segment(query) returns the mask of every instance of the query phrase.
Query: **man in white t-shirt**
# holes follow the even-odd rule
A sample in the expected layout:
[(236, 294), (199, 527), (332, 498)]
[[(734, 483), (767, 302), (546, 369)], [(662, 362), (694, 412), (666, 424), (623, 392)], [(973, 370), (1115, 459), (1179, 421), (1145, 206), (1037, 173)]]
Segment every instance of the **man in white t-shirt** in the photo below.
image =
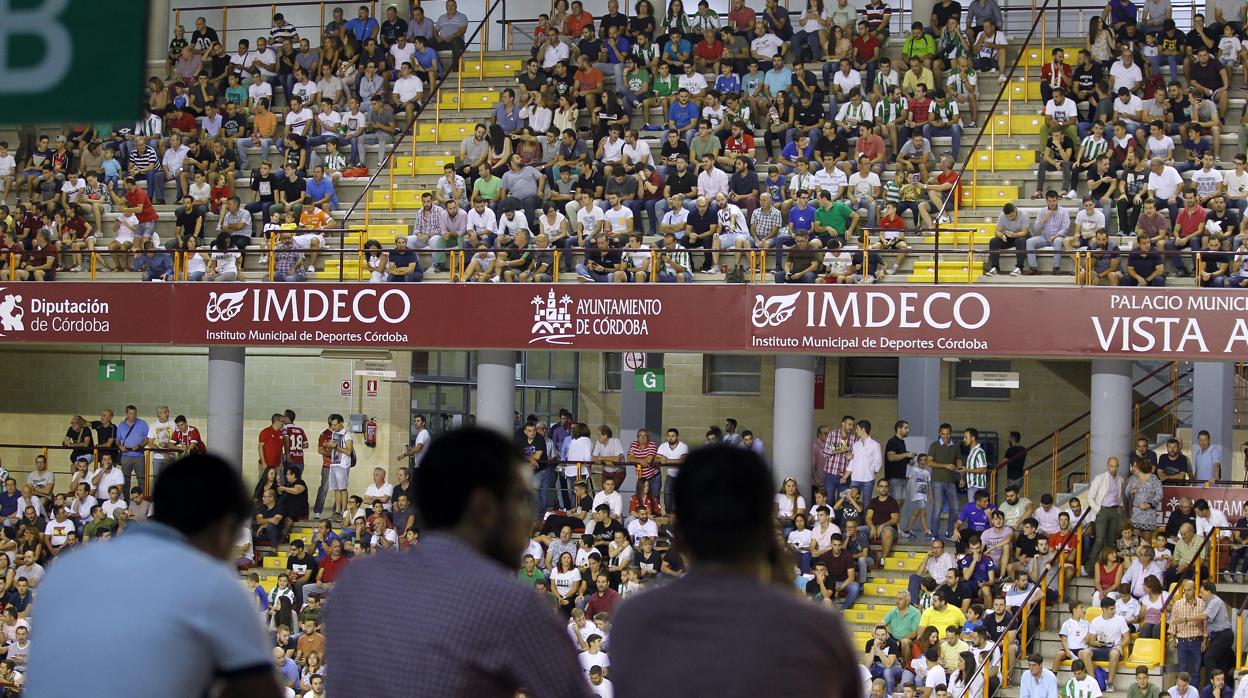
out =
[(290, 101), (290, 107), (284, 118), (287, 136), (294, 135), (303, 136), (307, 134), (314, 119), (313, 111), (305, 106), (300, 98), (292, 97)]
[(392, 507), (393, 485), (387, 482), (385, 468), (376, 467), (373, 472), (373, 478), (372, 482), (366, 489), (364, 496), (365, 501), (371, 506), (372, 501), (380, 501), (386, 511), (390, 511)]
[(622, 204), (619, 194), (612, 192), (606, 196), (610, 206), (604, 213), (604, 218), (609, 224), (612, 237), (618, 240), (625, 239), (629, 233), (634, 230), (633, 212)]
[(430, 433), (426, 427), (426, 417), (419, 414), (414, 416), (413, 420), (415, 432), (411, 444), (397, 460), (411, 459), (411, 468), (418, 468), (431, 439)]
[(14, 187), (15, 183), (16, 161), (14, 156), (8, 149), (7, 142), (0, 145), (0, 202), (6, 202), (10, 189)]
[(607, 478), (602, 481), (602, 490), (595, 495), (592, 505), (594, 509), (604, 504), (610, 507), (611, 517), (615, 519), (620, 519), (625, 510), (623, 500), (621, 494), (615, 491), (615, 481), (611, 478)]
[(96, 498), (100, 501), (108, 500), (108, 489), (112, 486), (124, 487), (125, 479), (121, 469), (113, 466), (111, 454), (103, 454), (97, 468), (89, 474)]
[[(1135, 95), (1127, 88), (1123, 87), (1116, 91), (1117, 95), (1112, 106), (1115, 119), (1125, 122), (1127, 133), (1129, 134), (1140, 134), (1145, 117), (1144, 103), (1139, 96)], [(1137, 135), (1137, 139), (1143, 137)]]
[[(1242, 220), (1243, 215), (1248, 211), (1248, 171), (1245, 167), (1248, 161), (1243, 154), (1235, 154), (1234, 159), (1234, 169), (1224, 173), (1226, 202), (1228, 206), (1238, 209)], [(1241, 131), (1239, 143), (1248, 143), (1248, 126)], [(0, 168), (0, 179), (2, 179), (2, 168)]]
[(330, 487), (334, 493), (335, 502), (334, 515), (341, 515), (347, 508), (347, 491), (350, 469), (354, 463), (353, 442), (350, 430), (345, 427), (342, 414), (330, 414), (328, 423), (332, 436), (330, 472)]
[[(675, 428), (668, 428), (666, 432), (666, 440), (658, 446), (655, 463), (671, 465), (683, 463), (689, 452), (688, 446), (680, 440), (679, 430)], [(678, 475), (679, 468), (670, 467), (663, 469), (666, 481), (663, 488), (664, 506), (670, 511), (673, 503), (672, 488), (674, 484), (670, 480)]]
[(1137, 86), (1144, 81), (1143, 75), (1139, 65), (1135, 64), (1132, 51), (1128, 48), (1123, 48), (1120, 59), (1112, 64), (1109, 72), (1111, 80), (1111, 91), (1117, 92), (1124, 87), (1134, 92)]
[(582, 191), (577, 196), (579, 208), (575, 213), (576, 232), (581, 238), (581, 245), (587, 245), (599, 232), (603, 231), (606, 218), (604, 211), (594, 203), (592, 192)]
[(568, 61), (570, 56), (570, 47), (559, 39), (559, 29), (551, 27), (546, 33), (547, 40), (539, 47), (537, 56), (541, 62), (542, 69), (549, 72), (559, 61)]
[[(157, 407), (156, 420), (149, 425), (148, 445), (153, 448), (169, 448), (173, 445), (173, 435), (176, 430), (176, 426), (170, 415), (170, 409), (164, 405)], [(152, 459), (153, 473), (158, 475), (162, 469), (176, 458), (178, 454), (172, 453), (152, 452)], [(107, 495), (107, 489), (103, 488), (103, 496), (97, 494), (98, 499), (105, 499)]]
[(1175, 220), (1181, 205), (1179, 191), (1184, 182), (1182, 177), (1175, 168), (1165, 164), (1164, 160), (1155, 156), (1150, 162), (1150, 173), (1147, 183), (1147, 189), (1157, 202), (1157, 209), (1165, 207), (1169, 209), (1171, 222)]
[(640, 506), (634, 512), (635, 518), (629, 521), (627, 526), (628, 535), (634, 546), (639, 546), (642, 538), (657, 538), (658, 534), (657, 522), (650, 518), (648, 507)]
[(1078, 659), (1088, 649), (1087, 638), (1090, 631), (1088, 623), (1085, 618), (1087, 604), (1082, 601), (1076, 601), (1071, 608), (1071, 617), (1064, 622), (1059, 632), (1061, 647), (1053, 657), (1052, 670), (1056, 673), (1064, 661)]
[(1116, 600), (1107, 597), (1101, 600), (1101, 616), (1094, 619), (1089, 623), (1089, 633), (1087, 639), (1089, 649), (1080, 654), (1084, 657), (1085, 664), (1090, 661), (1109, 661), (1109, 676), (1114, 677), (1123, 655), (1123, 640), (1130, 632), (1130, 628), (1126, 620), (1116, 613)]
[(399, 71), (399, 77), (393, 84), (393, 102), (396, 113), (400, 110), (404, 110), (408, 124), (412, 120), (418, 99), (423, 93), (423, 83), (413, 72), (411, 62), (402, 64)]
[(1075, 143), (1079, 142), (1077, 126), (1078, 116), (1077, 107), (1073, 99), (1068, 99), (1064, 89), (1059, 87), (1053, 90), (1053, 98), (1046, 103), (1044, 110), (1045, 124), (1041, 129), (1040, 138), (1040, 143), (1048, 143), (1051, 131), (1061, 130)]

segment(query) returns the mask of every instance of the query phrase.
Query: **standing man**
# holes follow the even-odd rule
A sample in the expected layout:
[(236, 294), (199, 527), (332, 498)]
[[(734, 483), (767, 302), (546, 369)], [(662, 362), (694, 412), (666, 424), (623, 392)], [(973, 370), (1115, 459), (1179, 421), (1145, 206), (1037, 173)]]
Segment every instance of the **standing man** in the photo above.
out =
[[(329, 675), (328, 694), (345, 694), (366, 686), (368, 695), (386, 698), (414, 695), (453, 695), (510, 696), (523, 686), (533, 695), (587, 697), (590, 691), (563, 628), (540, 597), (515, 581), (515, 565), (528, 542), (531, 521), (529, 471), (522, 456), (507, 439), (489, 430), (470, 428), (445, 433), (432, 443), (416, 474), (418, 502), (428, 534), (405, 555), (376, 555), (354, 561), (339, 574), (326, 615), (327, 652), (340, 667)], [(396, 638), (363, 643), (358, 638), (371, 634), (377, 598), (405, 598), (390, 616), (410, 632)], [(452, 603), (463, 594), (460, 581), (444, 572), (455, 568), (473, 579), (480, 596), (472, 603)], [(496, 634), (508, 641), (481, 641)]]
[[(125, 694), (137, 698), (206, 695), (212, 686), (223, 682), (226, 695), (278, 698), (282, 694), (273, 671), (272, 642), (259, 621), (253, 601), (239, 584), (236, 573), (223, 563), (234, 560), (234, 543), (253, 506), (236, 468), (213, 456), (194, 454), (171, 464), (154, 483), (153, 501), (158, 504), (147, 525), (130, 529), (108, 545), (92, 545), (58, 560), (39, 584), (40, 613), (33, 617), (32, 640), (26, 687), (29, 695), (72, 695), (82, 691), (81, 676), (103, 676), (118, 670), (126, 672)], [(118, 652), (112, 643), (96, 643), (75, 653), (73, 671), (68, 671), (57, 649), (84, 630), (103, 638), (122, 626), (136, 631), (127, 637), (127, 651)], [(111, 602), (85, 615), (80, 612), (81, 584), (85, 578)], [(140, 607), (148, 610), (136, 616), (132, 609)], [(156, 655), (163, 658), (156, 664), (149, 660)], [(151, 563), (135, 565), (139, 558)]]
[(910, 464), (917, 454), (907, 449), (905, 439), (909, 436), (910, 426), (906, 420), (900, 420), (895, 423), (894, 435), (888, 440), (885, 449), (884, 470), (889, 490), (889, 495), (900, 503), (905, 503), (906, 499), (908, 477), (907, 469)]
[(334, 433), (331, 424), (327, 423), (327, 428), (318, 435), (317, 450), (322, 456), (322, 466), (320, 482), (316, 496), (314, 511), (314, 518), (319, 519), (323, 510), (324, 503), (328, 492), (331, 478), (331, 465), (333, 450), (333, 439)]
[[(345, 427), (342, 415), (336, 413), (329, 415), (329, 428), (332, 433), (330, 448), (330, 486), (334, 493), (335, 502), (334, 507), (334, 516), (340, 515), (345, 511), (347, 503), (347, 491), (350, 469), (356, 460), (353, 448), (353, 440), (350, 430)], [(353, 522), (344, 522), (346, 526)]]
[(413, 417), (414, 431), (411, 443), (404, 452), (397, 460), (410, 459), (410, 467), (414, 469), (419, 468), (421, 462), (431, 440), (430, 434), (426, 427), (426, 417), (420, 413)]
[(283, 422), (282, 433), (285, 451), (282, 465), (286, 468), (295, 468), (302, 480), (305, 466), (304, 450), (308, 448), (309, 444), (306, 432), (299, 426), (295, 424), (296, 414), (292, 409), (286, 409), (283, 414)]
[(978, 440), (978, 431), (972, 427), (964, 430), (963, 444), (967, 446), (969, 450), (966, 456), (964, 473), (966, 482), (968, 501), (974, 501), (976, 497), (976, 492), (987, 490), (988, 466), (986, 455)]
[(1168, 641), (1171, 647), (1177, 650), (1177, 668), (1179, 672), (1186, 672), (1192, 677), (1193, 683), (1199, 683), (1203, 652), (1208, 648), (1209, 639), (1206, 632), (1206, 602), (1197, 595), (1194, 580), (1188, 579), (1181, 582), (1180, 597), (1173, 602), (1168, 635)]
[(1209, 487), (1214, 487), (1217, 480), (1221, 479), (1222, 463), (1222, 450), (1220, 446), (1211, 444), (1211, 436), (1207, 430), (1200, 430), (1197, 436), (1197, 444), (1192, 453), (1192, 458), (1194, 470), (1194, 480), (1205, 483)]
[(855, 428), (855, 418), (851, 415), (842, 416), (840, 428), (831, 431), (824, 446), (824, 452), (827, 462), (823, 475), (823, 486), (828, 502), (839, 500), (840, 492), (848, 487), (849, 475), (849, 463), (852, 456), (852, 448), (857, 439)]
[(958, 445), (951, 438), (952, 429), (950, 424), (944, 423), (939, 426), (938, 439), (930, 444), (928, 452), (929, 462), (932, 472), (932, 493), (929, 508), (929, 529), (934, 540), (940, 536), (939, 525), (943, 505), (947, 505), (948, 514), (945, 538), (952, 538), (954, 528), (958, 512), (958, 487), (960, 458)]
[(137, 408), (133, 405), (127, 405), (125, 409), (125, 418), (117, 425), (116, 432), (117, 443), (121, 448), (120, 466), (124, 477), (124, 491), (129, 491), (132, 473), (136, 478), (136, 485), (145, 490), (145, 461), (143, 451), (147, 442), (149, 431), (147, 421), (137, 418)]
[[(659, 445), (655, 459), (658, 463), (666, 465), (678, 465), (683, 463), (689, 452), (688, 446), (680, 440), (679, 431), (674, 427), (669, 427), (666, 433), (666, 441)], [(665, 510), (669, 515), (673, 512), (675, 479), (679, 471), (679, 467), (670, 467), (666, 469), (663, 490), (663, 505)]]
[(1094, 478), (1085, 497), (1090, 513), (1094, 520), (1094, 538), (1088, 559), (1092, 561), (1098, 560), (1102, 549), (1109, 544), (1113, 544), (1118, 538), (1121, 522), (1121, 509), (1123, 481), (1118, 475), (1121, 461), (1116, 457), (1112, 456), (1107, 459), (1106, 471)]
[[(642, 695), (659, 686), (672, 695), (759, 695), (860, 697), (862, 685), (857, 671), (844, 671), (856, 661), (841, 620), (832, 613), (793, 596), (793, 571), (782, 561), (773, 517), (772, 474), (760, 455), (732, 447), (706, 447), (690, 454), (675, 485), (675, 503), (680, 516), (676, 523), (690, 571), (672, 583), (646, 593), (643, 601), (626, 600), (613, 614), (611, 633), (611, 677), (618, 695)], [(801, 643), (777, 643), (772, 639), (783, 634), (808, 638)], [(781, 664), (804, 667), (802, 671), (770, 672), (765, 669)], [(733, 628), (751, 627), (757, 631), (742, 635)]]
[(285, 452), (285, 439), (283, 435), (283, 429), (285, 425), (284, 415), (277, 413), (272, 413), (270, 425), (259, 432), (257, 445), (259, 473), (262, 479), (267, 468), (277, 468), (281, 466)]
[(873, 496), (875, 478), (883, 466), (883, 457), (879, 442), (870, 437), (872, 425), (868, 420), (857, 421), (856, 428), (857, 440), (852, 449), (852, 456), (849, 466), (852, 486), (857, 486), (864, 501)]
[(1211, 676), (1216, 669), (1227, 673), (1231, 670), (1235, 655), (1235, 651), (1233, 647), (1234, 635), (1231, 629), (1231, 621), (1226, 603), (1216, 594), (1216, 585), (1212, 582), (1206, 581), (1201, 584), (1200, 596), (1205, 604), (1206, 631), (1207, 637), (1204, 647), (1204, 665)]

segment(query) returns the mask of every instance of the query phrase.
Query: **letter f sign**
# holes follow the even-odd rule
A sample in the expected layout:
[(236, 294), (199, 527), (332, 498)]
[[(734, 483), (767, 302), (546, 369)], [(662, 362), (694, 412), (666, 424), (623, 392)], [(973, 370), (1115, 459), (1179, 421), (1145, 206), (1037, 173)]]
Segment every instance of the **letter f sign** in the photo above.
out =
[[(72, 62), (74, 44), (69, 33), (61, 23), (59, 18), (69, 4), (70, 0), (42, 0), (33, 8), (13, 11), (10, 7), (14, 0), (0, 0), (0, 93), (15, 94), (39, 93), (46, 92), (49, 87), (60, 83), (65, 77)], [(42, 55), (39, 61), (32, 65), (21, 67), (10, 67), (11, 39), (15, 36), (36, 37), (42, 45)]]

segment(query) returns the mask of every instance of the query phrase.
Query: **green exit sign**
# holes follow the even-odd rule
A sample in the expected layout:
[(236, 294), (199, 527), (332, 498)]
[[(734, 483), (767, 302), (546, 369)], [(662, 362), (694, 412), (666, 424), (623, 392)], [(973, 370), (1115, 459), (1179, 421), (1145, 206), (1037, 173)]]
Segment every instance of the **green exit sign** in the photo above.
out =
[(638, 371), (634, 374), (635, 388), (636, 392), (655, 392), (659, 393), (664, 392), (665, 378), (663, 369), (643, 369)]
[(99, 382), (124, 382), (125, 376), (125, 360), (99, 360)]

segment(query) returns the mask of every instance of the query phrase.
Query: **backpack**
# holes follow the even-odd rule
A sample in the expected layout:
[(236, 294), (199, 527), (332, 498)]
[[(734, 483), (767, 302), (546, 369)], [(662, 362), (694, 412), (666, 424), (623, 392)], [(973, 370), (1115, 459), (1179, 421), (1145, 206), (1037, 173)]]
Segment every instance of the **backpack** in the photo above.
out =
[(350, 454), (350, 462), (349, 467), (353, 468), (357, 465), (357, 461), (358, 461), (356, 452), (354, 448), (354, 443), (353, 445), (353, 449)]

